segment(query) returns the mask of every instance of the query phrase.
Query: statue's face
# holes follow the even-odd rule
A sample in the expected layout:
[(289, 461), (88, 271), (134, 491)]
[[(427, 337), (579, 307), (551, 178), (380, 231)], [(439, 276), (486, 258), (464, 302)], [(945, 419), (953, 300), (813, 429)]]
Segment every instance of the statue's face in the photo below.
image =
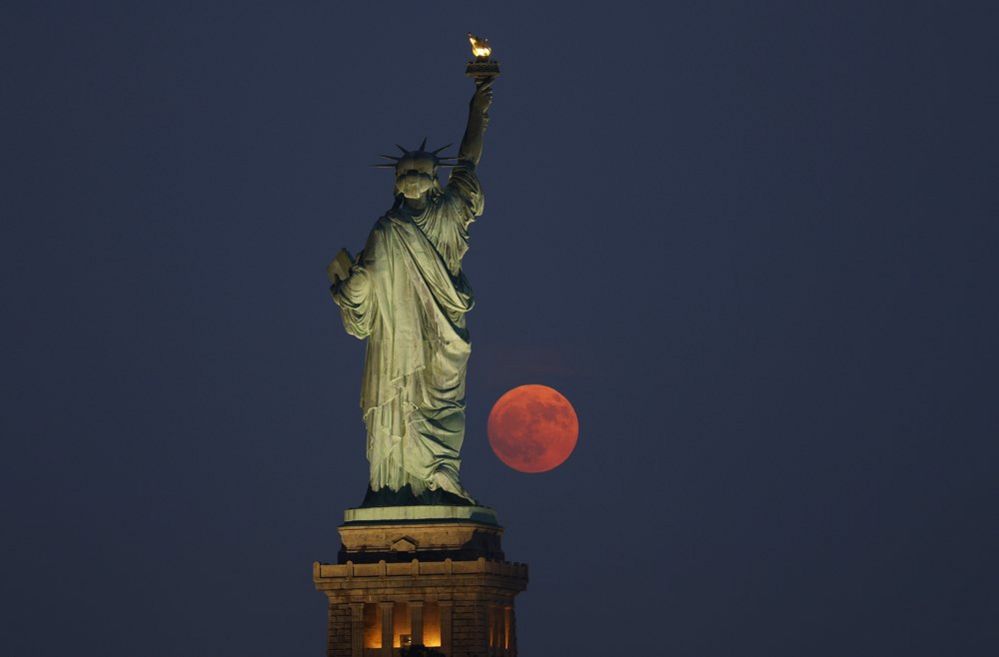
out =
[(405, 157), (398, 162), (396, 168), (396, 187), (406, 198), (417, 199), (422, 197), (433, 188), (436, 176), (433, 159), (421, 157)]

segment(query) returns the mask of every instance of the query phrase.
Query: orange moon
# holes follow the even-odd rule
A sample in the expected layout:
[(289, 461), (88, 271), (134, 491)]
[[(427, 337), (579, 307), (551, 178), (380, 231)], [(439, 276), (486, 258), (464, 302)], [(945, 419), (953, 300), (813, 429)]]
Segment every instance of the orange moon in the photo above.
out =
[(490, 446), (501, 461), (515, 470), (527, 473), (537, 473), (549, 471), (561, 465), (570, 455), (576, 446), (579, 429), (578, 418), (571, 403), (557, 391), (547, 386), (531, 384), (513, 388), (500, 397), (494, 405), (488, 419), (487, 430)]

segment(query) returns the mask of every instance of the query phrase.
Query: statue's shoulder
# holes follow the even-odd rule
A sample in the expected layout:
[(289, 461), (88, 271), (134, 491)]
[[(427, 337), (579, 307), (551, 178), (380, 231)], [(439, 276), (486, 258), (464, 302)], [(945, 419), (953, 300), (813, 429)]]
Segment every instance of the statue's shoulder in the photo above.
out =
[(387, 211), (376, 220), (372, 230), (382, 231), (390, 227), (394, 223), (398, 223), (400, 220), (400, 213), (394, 208)]
[(391, 220), (387, 213), (376, 219), (369, 232), (365, 249), (371, 251), (377, 249), (384, 240), (391, 224)]
[(371, 236), (377, 238), (383, 238), (392, 233), (398, 233), (400, 229), (411, 223), (411, 220), (403, 213), (394, 208), (392, 208), (376, 220), (371, 230)]

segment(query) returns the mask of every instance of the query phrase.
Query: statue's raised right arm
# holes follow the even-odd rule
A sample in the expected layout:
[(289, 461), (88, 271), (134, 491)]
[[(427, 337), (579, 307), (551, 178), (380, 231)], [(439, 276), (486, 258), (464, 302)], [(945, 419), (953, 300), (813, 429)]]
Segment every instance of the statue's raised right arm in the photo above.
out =
[(460, 162), (468, 162), (476, 166), (481, 158), (483, 146), (483, 138), (489, 120), (488, 111), (492, 101), (492, 84), (495, 77), (476, 81), (476, 88), (470, 103), (468, 123), (459, 150), (458, 158)]

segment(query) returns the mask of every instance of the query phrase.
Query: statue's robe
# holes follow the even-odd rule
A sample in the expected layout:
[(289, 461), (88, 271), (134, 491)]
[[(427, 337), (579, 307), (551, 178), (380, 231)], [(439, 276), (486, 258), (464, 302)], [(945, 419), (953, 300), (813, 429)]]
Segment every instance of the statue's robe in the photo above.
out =
[(347, 280), (336, 283), (331, 289), (348, 333), (367, 341), (361, 398), (362, 413), (367, 430), (367, 457), (370, 464), (370, 487), (375, 492), (387, 487), (395, 492), (409, 483), (415, 495), (438, 488), (467, 497), (459, 482), (460, 453), (465, 427), (465, 376), (470, 344), (464, 316), (473, 306), (473, 293), (461, 269), (461, 260), (468, 248), (468, 225), (483, 212), (484, 197), (472, 166), (455, 168), (444, 191), (433, 192), (427, 207), (420, 215), (409, 211), (404, 204), (392, 209), (376, 223)]

